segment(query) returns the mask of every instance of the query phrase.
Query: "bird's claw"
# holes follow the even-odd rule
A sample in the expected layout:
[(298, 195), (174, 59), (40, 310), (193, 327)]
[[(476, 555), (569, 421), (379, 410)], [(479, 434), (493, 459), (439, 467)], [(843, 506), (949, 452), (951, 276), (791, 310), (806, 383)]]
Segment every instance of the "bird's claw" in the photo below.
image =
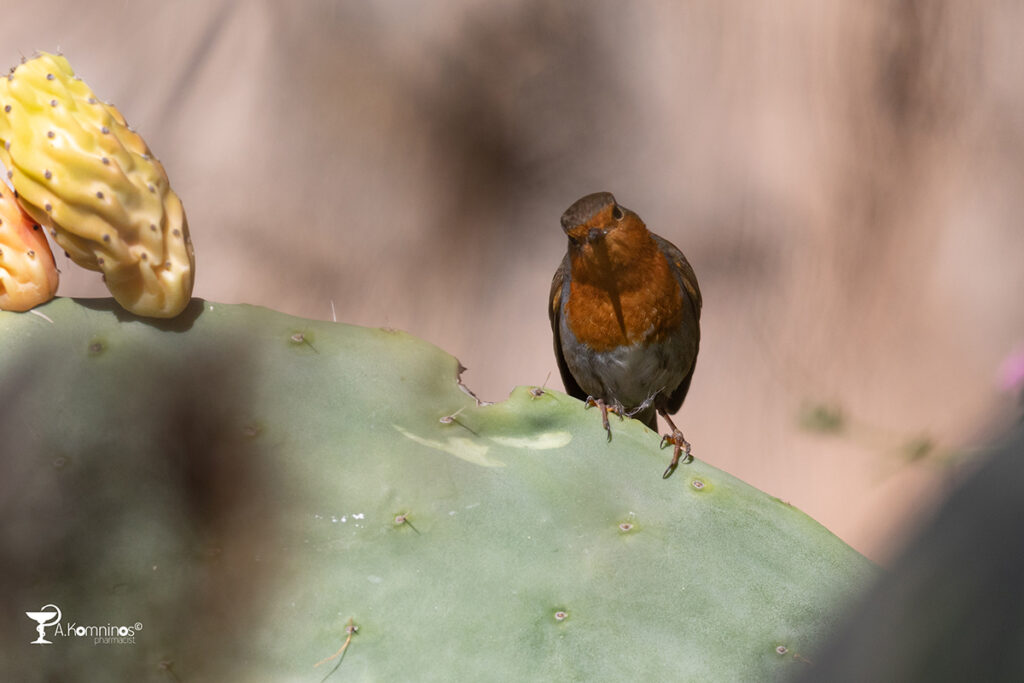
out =
[(612, 434), (608, 418), (608, 413), (611, 412), (617, 415), (622, 422), (624, 410), (619, 404), (608, 405), (603, 399), (595, 398), (592, 396), (588, 396), (585, 402), (585, 410), (595, 406), (601, 409), (602, 425), (607, 433), (607, 440), (609, 443), (612, 439)]
[[(692, 461), (691, 447), (690, 443), (686, 441), (680, 430), (676, 429), (670, 434), (663, 435), (660, 447), (662, 448), (671, 443), (674, 447), (674, 451), (672, 460), (663, 474), (663, 479), (669, 478), (673, 473), (677, 467), (681, 458), (684, 464)], [(685, 457), (681, 456), (685, 453)]]

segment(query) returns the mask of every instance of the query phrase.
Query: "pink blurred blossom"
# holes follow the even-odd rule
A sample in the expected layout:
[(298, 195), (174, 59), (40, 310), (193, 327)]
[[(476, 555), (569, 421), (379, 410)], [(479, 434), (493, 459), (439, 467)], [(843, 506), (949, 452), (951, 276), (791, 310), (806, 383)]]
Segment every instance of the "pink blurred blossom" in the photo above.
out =
[(1003, 362), (1000, 367), (998, 374), (999, 385), (1002, 390), (1012, 393), (1017, 393), (1024, 390), (1024, 345), (1013, 351)]

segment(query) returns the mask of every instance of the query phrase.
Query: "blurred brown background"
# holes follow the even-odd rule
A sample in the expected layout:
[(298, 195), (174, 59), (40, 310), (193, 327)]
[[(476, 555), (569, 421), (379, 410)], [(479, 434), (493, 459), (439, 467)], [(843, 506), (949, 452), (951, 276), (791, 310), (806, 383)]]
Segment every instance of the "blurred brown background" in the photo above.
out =
[[(163, 162), (186, 207), (197, 254), (197, 296), (224, 302), (248, 302), (303, 316), (341, 321), (406, 329), (451, 351), (469, 368), (464, 379), (485, 399), (500, 400), (517, 384), (559, 386), (546, 314), (547, 287), (566, 246), (557, 218), (581, 194), (606, 189), (687, 253), (698, 275), (705, 299), (702, 351), (680, 423), (698, 456), (801, 508), (870, 557), (885, 562), (919, 514), (930, 509), (983, 438), (1014, 415), (1017, 397), (999, 386), (999, 367), (1024, 344), (1024, 46), (1019, 36), (1024, 10), (1018, 2), (959, 3), (954, 0), (851, 2), (485, 2), (204, 0), (163, 2), (5, 0), (0, 28), (0, 60), (12, 66), (37, 50), (62, 51), (99, 96), (116, 104)], [(60, 258), (63, 295), (106, 296), (98, 277)]]

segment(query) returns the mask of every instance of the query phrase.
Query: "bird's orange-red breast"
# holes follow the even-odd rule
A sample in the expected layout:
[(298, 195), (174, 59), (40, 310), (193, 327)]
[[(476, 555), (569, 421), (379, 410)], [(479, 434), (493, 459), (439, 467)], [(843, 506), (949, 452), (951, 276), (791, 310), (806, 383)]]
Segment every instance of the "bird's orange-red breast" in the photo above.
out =
[(702, 301), (695, 274), (683, 253), (672, 243), (650, 232), (636, 213), (618, 204), (610, 192), (587, 195), (573, 203), (560, 219), (568, 240), (568, 250), (552, 281), (549, 312), (557, 362), (567, 393), (599, 407), (607, 429), (607, 409), (639, 419), (656, 430), (656, 414), (662, 414), (672, 431), (663, 441), (676, 445), (673, 460), (664, 476), (671, 474), (683, 452), (689, 455), (689, 446), (670, 418), (680, 407), (688, 391), (699, 347), (699, 323)]

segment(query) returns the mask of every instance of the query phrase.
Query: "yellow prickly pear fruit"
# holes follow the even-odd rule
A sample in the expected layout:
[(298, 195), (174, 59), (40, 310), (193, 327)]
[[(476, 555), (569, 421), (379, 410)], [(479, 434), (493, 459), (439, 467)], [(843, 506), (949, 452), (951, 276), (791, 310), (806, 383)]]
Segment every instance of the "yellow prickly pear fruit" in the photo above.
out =
[(53, 298), (58, 287), (59, 277), (53, 256), (42, 229), (19, 206), (13, 197), (13, 193), (0, 183), (0, 310), (26, 311)]
[(21, 205), (36, 221), (51, 228), (56, 241), (79, 266), (103, 272), (107, 287), (122, 306), (136, 315), (165, 318), (178, 315), (190, 301), (194, 274), (194, 255), (182, 204), (170, 187), (164, 168), (151, 154), (143, 139), (128, 127), (118, 109), (99, 100), (85, 83), (75, 76), (65, 57), (42, 53), (0, 79), (0, 160), (6, 166)]

